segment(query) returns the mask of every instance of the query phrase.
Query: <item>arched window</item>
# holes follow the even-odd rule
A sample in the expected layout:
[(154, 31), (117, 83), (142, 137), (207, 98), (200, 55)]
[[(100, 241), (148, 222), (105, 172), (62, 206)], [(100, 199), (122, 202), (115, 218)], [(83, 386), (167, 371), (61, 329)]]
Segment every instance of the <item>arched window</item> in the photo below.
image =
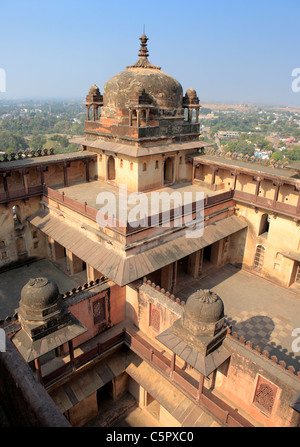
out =
[(141, 169), (145, 172), (147, 169), (147, 164), (145, 163), (143, 163), (143, 169)]
[(270, 223), (270, 216), (266, 213), (261, 216), (261, 218), (259, 232), (258, 234), (261, 235), (263, 235), (267, 237), (269, 229)]
[(123, 168), (123, 160), (121, 158), (120, 163), (120, 168)]
[(155, 169), (158, 169), (159, 167), (159, 162), (157, 159), (155, 162)]
[(253, 267), (254, 269), (255, 270), (260, 273), (262, 270), (263, 265), (264, 261), (265, 251), (265, 247), (262, 245), (257, 245), (255, 254)]
[(21, 222), (21, 216), (20, 207), (17, 205), (13, 206), (12, 209), (13, 217), (15, 225), (20, 224), (21, 224), (22, 220)]
[(130, 170), (133, 171), (133, 163), (131, 161), (130, 166)]

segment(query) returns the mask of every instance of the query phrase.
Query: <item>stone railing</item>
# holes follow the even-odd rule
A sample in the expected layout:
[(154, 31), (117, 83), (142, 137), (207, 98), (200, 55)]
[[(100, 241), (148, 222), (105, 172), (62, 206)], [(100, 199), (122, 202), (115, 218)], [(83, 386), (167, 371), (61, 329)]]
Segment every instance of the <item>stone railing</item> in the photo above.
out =
[(283, 162), (280, 160), (277, 161), (273, 159), (262, 159), (261, 157), (249, 156), (250, 155), (235, 152), (231, 153), (230, 151), (226, 152), (219, 149), (217, 151), (213, 148), (206, 148), (204, 154), (220, 157), (226, 159), (233, 159), (258, 165), (271, 167), (272, 168), (281, 168), (279, 169), (285, 168), (291, 164), (287, 161)]
[(104, 276), (101, 276), (101, 278), (98, 278), (94, 280), (84, 284), (72, 289), (73, 290), (68, 291), (62, 295), (63, 300), (64, 299), (67, 298), (76, 294), (90, 289), (95, 286), (105, 282), (108, 281), (108, 278)]
[(35, 151), (35, 150), (28, 151), (28, 150), (23, 152), (21, 151), (15, 153), (13, 152), (9, 154), (3, 154), (2, 156), (2, 160), (0, 157), (0, 162), (5, 162), (19, 160), (30, 158), (41, 157), (41, 156), (54, 155), (54, 148), (49, 148), (51, 149), (40, 149)]
[(153, 289), (157, 291), (166, 297), (169, 298), (170, 301), (175, 303), (179, 305), (177, 306), (184, 307), (185, 301), (179, 299), (181, 298), (176, 298), (175, 295), (157, 285), (153, 282), (145, 277), (144, 276), (142, 284), (146, 284), (153, 288)]
[(287, 366), (286, 362), (282, 360), (279, 360), (277, 356), (273, 355), (270, 356), (270, 354), (265, 348), (263, 351), (259, 345), (254, 345), (249, 339), (248, 341), (242, 336), (238, 336), (237, 332), (233, 332), (231, 328), (228, 328), (227, 333), (230, 337), (238, 342), (253, 352), (267, 360), (271, 361), (274, 365), (278, 366), (300, 380), (300, 371), (296, 372), (295, 368), (291, 365)]

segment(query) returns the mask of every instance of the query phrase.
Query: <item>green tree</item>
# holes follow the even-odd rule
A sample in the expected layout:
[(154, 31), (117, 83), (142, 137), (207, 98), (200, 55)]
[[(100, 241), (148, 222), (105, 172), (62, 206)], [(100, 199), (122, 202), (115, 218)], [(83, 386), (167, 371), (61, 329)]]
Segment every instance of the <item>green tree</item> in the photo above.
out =
[(284, 156), (283, 156), (282, 152), (278, 151), (276, 151), (272, 154), (271, 158), (275, 160), (276, 161), (283, 160)]
[(36, 150), (42, 149), (44, 144), (45, 144), (47, 140), (46, 139), (45, 137), (39, 135), (37, 136), (32, 137), (30, 141), (30, 145), (31, 149)]
[(0, 131), (0, 151), (2, 151), (7, 153), (16, 152), (16, 153), (20, 151), (22, 152), (28, 148), (28, 144), (26, 140), (22, 136), (15, 134), (12, 133), (8, 131)]

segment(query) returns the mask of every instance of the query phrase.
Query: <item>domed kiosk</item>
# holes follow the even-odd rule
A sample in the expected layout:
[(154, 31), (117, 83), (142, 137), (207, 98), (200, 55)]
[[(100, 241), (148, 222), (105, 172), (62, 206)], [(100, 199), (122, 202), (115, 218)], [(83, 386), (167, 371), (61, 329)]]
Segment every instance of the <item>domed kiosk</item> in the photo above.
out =
[(60, 311), (61, 301), (61, 297), (56, 283), (55, 282), (43, 277), (43, 278), (30, 279), (24, 287), (21, 292), (20, 308), (19, 311), (27, 320), (35, 321), (44, 320), (54, 313)]
[(12, 340), (19, 352), (28, 363), (50, 352), (66, 343), (69, 343), (69, 349), (73, 350), (70, 343), (74, 338), (88, 330), (72, 315), (63, 301), (57, 285), (54, 281), (44, 277), (39, 278), (31, 279), (24, 285), (21, 291), (21, 297), (17, 311), (19, 328), (13, 336)]
[[(199, 99), (194, 89), (189, 89), (184, 98), (182, 85), (175, 78), (161, 70), (161, 67), (152, 64), (148, 58), (149, 54), (147, 46), (148, 37), (144, 34), (140, 38), (141, 42), (138, 61), (132, 65), (128, 65), (125, 69), (108, 80), (104, 85), (102, 97), (96, 84), (92, 85), (86, 98), (87, 118), (85, 125), (85, 133), (87, 138), (93, 138), (95, 143), (86, 141), (86, 145), (96, 148), (95, 137), (97, 136), (106, 141), (128, 145), (153, 143), (157, 141), (172, 139), (172, 141), (193, 141), (197, 139), (199, 143), (200, 126), (198, 122), (198, 115), (200, 107)], [(196, 110), (196, 122), (192, 122), (190, 109)], [(82, 138), (71, 140), (76, 143), (82, 142)], [(188, 119), (186, 119), (184, 111), (188, 107)], [(91, 106), (93, 110), (92, 119), (89, 113)], [(99, 117), (98, 110), (101, 106), (101, 112)]]
[(228, 328), (225, 322), (224, 313), (224, 304), (220, 297), (215, 293), (207, 289), (200, 289), (189, 296), (183, 309), (181, 318), (175, 321), (171, 327), (156, 337), (159, 342), (160, 342), (185, 361), (204, 376), (207, 376), (217, 369), (220, 365), (230, 357), (230, 354), (222, 344), (226, 336)]

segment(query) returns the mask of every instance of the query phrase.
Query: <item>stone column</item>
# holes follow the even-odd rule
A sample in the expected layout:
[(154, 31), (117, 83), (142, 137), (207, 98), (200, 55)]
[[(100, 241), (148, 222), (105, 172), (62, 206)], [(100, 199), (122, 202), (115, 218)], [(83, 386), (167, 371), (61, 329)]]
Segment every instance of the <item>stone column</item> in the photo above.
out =
[(7, 179), (7, 174), (5, 173), (2, 174), (3, 183), (4, 191), (6, 194), (6, 198), (10, 197), (9, 196), (8, 186)]
[(90, 178), (89, 177), (89, 159), (86, 159), (85, 161), (84, 159), (85, 169), (86, 182), (89, 182)]
[(261, 181), (264, 180), (260, 177), (256, 177), (258, 178), (255, 178), (256, 183), (257, 181), (255, 191), (255, 196), (254, 200), (256, 203), (259, 192)]
[(215, 178), (217, 171), (218, 173), (218, 168), (216, 167), (212, 167), (212, 172), (213, 170), (212, 174), (211, 185), (212, 189), (215, 189)]
[(202, 266), (201, 259), (202, 261), (203, 252), (202, 250), (198, 250), (198, 251), (189, 255), (188, 264), (188, 272), (193, 278), (197, 278), (200, 276), (202, 268), (199, 267), (203, 267)]
[(200, 401), (202, 393), (203, 393), (204, 376), (204, 375), (200, 373), (199, 382), (198, 393), (197, 400)]
[(298, 189), (297, 189), (299, 196), (298, 194), (298, 199), (296, 209), (296, 214), (298, 214), (299, 216), (300, 212), (300, 188)]
[(141, 121), (140, 118), (140, 112), (141, 114), (140, 110), (137, 110), (137, 127), (139, 128), (141, 123), (139, 122)]
[(82, 271), (83, 269), (83, 261), (75, 255), (70, 251), (66, 249), (67, 263), (68, 270), (70, 275), (73, 275)]
[(75, 359), (74, 354), (73, 341), (71, 340), (69, 341), (68, 342), (69, 354), (70, 358), (70, 362), (73, 368), (75, 365)]
[(177, 271), (177, 261), (174, 263), (172, 263), (167, 266), (163, 267), (161, 270), (161, 287), (168, 291), (172, 293), (173, 292), (175, 287), (176, 287)]
[(68, 187), (68, 183), (67, 170), (67, 165), (65, 162), (63, 166), (64, 182), (64, 187)]
[(132, 126), (132, 109), (129, 109), (129, 126)]
[(38, 379), (41, 384), (43, 384), (41, 368), (40, 361), (40, 359), (38, 358), (34, 360), (35, 367), (37, 372)]
[(274, 197), (273, 199), (272, 206), (276, 208), (276, 203), (278, 199), (279, 192), (280, 186), (283, 184), (281, 183), (276, 183), (278, 182), (274, 183), (275, 187)]

